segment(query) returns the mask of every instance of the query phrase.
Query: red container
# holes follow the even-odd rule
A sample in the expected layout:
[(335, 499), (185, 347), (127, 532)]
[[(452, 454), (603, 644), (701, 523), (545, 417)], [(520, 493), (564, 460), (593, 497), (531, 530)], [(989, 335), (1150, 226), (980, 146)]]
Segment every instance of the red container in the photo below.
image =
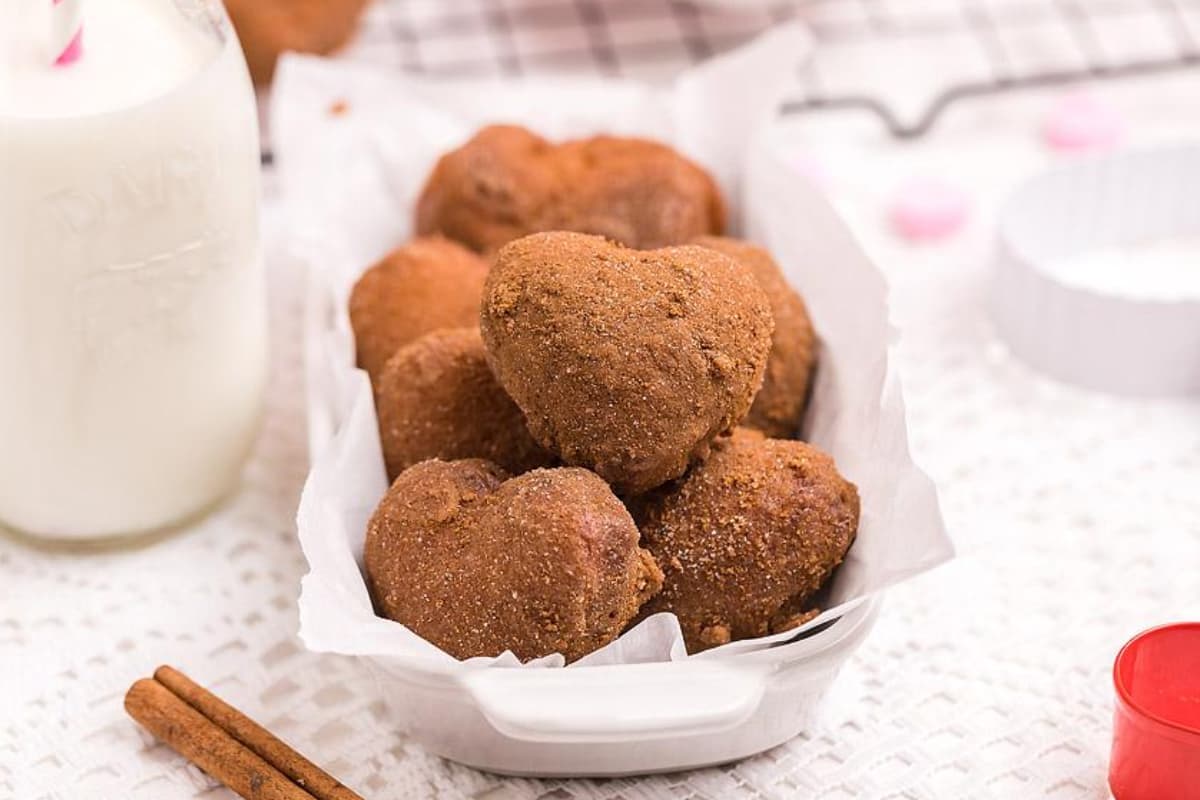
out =
[(1114, 732), (1109, 774), (1110, 787), (1117, 800), (1200, 800), (1200, 622), (1162, 626), (1145, 631), (1128, 642), (1116, 657), (1113, 676), (1117, 699), (1114, 717)]

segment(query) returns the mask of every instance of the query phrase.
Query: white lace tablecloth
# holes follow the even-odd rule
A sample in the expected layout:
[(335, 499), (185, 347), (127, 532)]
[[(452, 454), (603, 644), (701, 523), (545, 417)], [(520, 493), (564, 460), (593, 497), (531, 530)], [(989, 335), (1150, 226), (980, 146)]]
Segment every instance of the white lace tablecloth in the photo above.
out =
[[(43, 551), (0, 537), (0, 799), (221, 798), (232, 796), (138, 729), (122, 712), (122, 693), (161, 662), (176, 665), (270, 727), (368, 798), (669, 798), (784, 797), (898, 799), (1104, 797), (1111, 710), (1110, 668), (1115, 652), (1130, 635), (1153, 624), (1200, 615), (1200, 403), (1118, 399), (1054, 384), (1011, 359), (995, 338), (985, 310), (991, 182), (979, 175), (975, 224), (950, 246), (914, 249), (893, 240), (879, 223), (883, 197), (855, 168), (833, 184), (856, 228), (891, 279), (914, 452), (940, 486), (948, 522), (962, 552), (959, 560), (888, 594), (879, 624), (843, 674), (827, 719), (795, 741), (740, 764), (678, 775), (596, 782), (504, 779), (442, 761), (386, 728), (366, 671), (349, 659), (308, 654), (295, 639), (297, 586), (304, 567), (293, 533), (294, 506), (306, 470), (294, 266), (272, 255), (275, 369), (266, 424), (242, 489), (221, 511), (183, 533), (136, 549), (87, 555)], [(874, 137), (854, 157), (890, 179), (902, 166), (945, 172), (981, 155), (970, 147), (971, 128), (951, 125), (945, 134), (908, 151)], [(266, 220), (272, 242), (285, 233), (269, 202)], [(949, 172), (973, 188), (971, 171)]]

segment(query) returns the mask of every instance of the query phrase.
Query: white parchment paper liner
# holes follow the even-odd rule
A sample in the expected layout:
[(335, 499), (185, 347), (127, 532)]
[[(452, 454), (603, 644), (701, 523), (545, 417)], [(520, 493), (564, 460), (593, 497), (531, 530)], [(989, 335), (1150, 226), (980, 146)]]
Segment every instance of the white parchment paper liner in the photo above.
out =
[[(670, 142), (716, 174), (749, 236), (769, 247), (806, 298), (824, 345), (806, 428), (807, 438), (833, 455), (842, 471), (859, 486), (863, 511), (858, 538), (829, 588), (824, 613), (801, 631), (835, 617), (873, 593), (928, 569), (953, 555), (932, 484), (910, 459), (900, 386), (888, 359), (894, 333), (889, 326), (885, 284), (821, 196), (794, 176), (765, 146), (751, 146), (752, 131), (772, 115), (779, 88), (807, 51), (809, 38), (801, 28), (784, 26), (743, 49), (684, 74), (669, 88), (596, 80), (449, 82), (416, 80), (373, 68), (291, 56), (285, 59), (276, 82), (272, 119), (278, 169), (293, 232), (293, 251), (311, 270), (306, 351), (312, 466), (298, 513), (299, 538), (310, 567), (300, 598), (300, 637), (313, 650), (368, 656), (439, 670), (518, 663), (513, 655), (459, 662), (400, 625), (375, 616), (360, 568), (365, 524), (387, 486), (366, 374), (354, 368), (353, 341), (344, 309), (352, 283), (367, 266), (409, 236), (413, 203), (436, 157), (490, 122), (519, 122), (553, 138), (609, 133), (642, 135)], [(674, 615), (658, 614), (577, 664), (598, 664), (677, 660), (688, 657)], [(792, 638), (798, 630), (769, 637), (732, 643), (697, 657), (718, 658)], [(560, 666), (558, 655), (529, 662), (524, 666)], [(339, 102), (348, 108), (343, 115), (329, 113)]]

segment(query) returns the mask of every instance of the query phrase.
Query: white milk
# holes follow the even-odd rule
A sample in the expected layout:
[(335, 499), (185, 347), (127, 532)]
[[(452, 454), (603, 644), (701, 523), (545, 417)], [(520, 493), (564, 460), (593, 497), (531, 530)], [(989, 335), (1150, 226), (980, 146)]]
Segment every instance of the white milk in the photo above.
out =
[[(0, 37), (0, 299), (0, 522), (33, 534), (62, 539), (103, 538), (161, 528), (207, 509), (234, 486), (257, 429), (267, 365), (264, 281), (258, 225), (259, 159), (254, 98), (239, 47), (215, 0), (93, 0), (85, 5), (84, 57), (69, 67), (49, 68), (41, 13), (14, 14), (6, 21), (22, 35)], [(45, 8), (46, 3), (9, 3), (13, 9)]]

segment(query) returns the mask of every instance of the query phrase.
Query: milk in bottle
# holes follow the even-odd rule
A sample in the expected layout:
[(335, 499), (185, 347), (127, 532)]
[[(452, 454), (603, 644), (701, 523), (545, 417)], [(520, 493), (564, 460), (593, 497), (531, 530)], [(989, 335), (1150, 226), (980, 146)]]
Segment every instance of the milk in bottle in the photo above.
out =
[(257, 429), (267, 365), (264, 282), (258, 220), (259, 154), (253, 94), (238, 44), (218, 0), (94, 0), (83, 4), (83, 51), (72, 64), (53, 65), (46, 2), (9, 3), (9, 30), (0, 40), (0, 522), (30, 534), (59, 539), (106, 538), (169, 526), (207, 509), (234, 486)]

